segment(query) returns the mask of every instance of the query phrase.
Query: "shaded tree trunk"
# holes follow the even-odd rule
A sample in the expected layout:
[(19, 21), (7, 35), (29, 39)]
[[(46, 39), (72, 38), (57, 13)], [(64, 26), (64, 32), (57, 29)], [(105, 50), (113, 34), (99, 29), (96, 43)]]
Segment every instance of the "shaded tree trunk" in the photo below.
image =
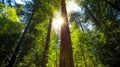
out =
[(27, 26), (26, 26), (24, 31), (19, 41), (13, 54), (9, 63), (7, 67), (13, 67), (13, 66), (15, 62), (16, 57), (18, 54), (23, 40), (27, 31), (29, 27), (34, 14), (33, 12), (33, 14), (28, 22)]
[(88, 5), (84, 5), (86, 9), (89, 13), (95, 22), (95, 23), (99, 28), (100, 24), (100, 23), (93, 14), (89, 9), (87, 6)]
[(4, 0), (2, 0), (3, 5), (4, 4)]
[(48, 62), (48, 56), (47, 56), (49, 49), (50, 38), (51, 32), (52, 20), (52, 18), (50, 18), (49, 23), (47, 34), (46, 44), (44, 50), (42, 62), (43, 62), (42, 65), (42, 67), (46, 67), (46, 65)]
[(85, 67), (87, 67), (86, 58), (84, 53), (84, 49), (80, 43), (80, 46), (83, 58)]
[(81, 22), (79, 17), (78, 16), (79, 23), (81, 28), (83, 32), (84, 35), (84, 30)]
[(80, 26), (83, 32), (84, 35), (84, 30), (81, 22), (83, 21), (81, 21), (79, 15), (80, 17), (79, 13), (75, 12), (77, 13), (71, 13), (70, 22), (71, 22), (75, 21), (78, 25), (78, 28)]
[(120, 11), (120, 7), (115, 4), (112, 3), (106, 0), (104, 0), (104, 1), (114, 8), (118, 10), (119, 11)]
[(104, 21), (100, 20), (102, 21), (100, 23), (98, 20), (93, 14), (87, 6), (88, 5), (84, 5), (87, 10), (91, 16), (96, 25), (99, 27), (101, 26), (101, 24), (105, 25), (107, 28), (109, 32), (110, 29), (109, 28)]
[(65, 0), (61, 0), (61, 11), (63, 19), (64, 20), (62, 25), (61, 26), (61, 39), (60, 52), (60, 66), (58, 67), (74, 67), (73, 58), (72, 54), (72, 50), (71, 41), (69, 28), (67, 14)]
[(59, 65), (58, 61), (59, 57), (57, 56), (59, 55), (58, 52), (58, 48), (56, 48), (56, 67), (59, 67), (58, 63)]
[(11, 0), (8, 0), (9, 5), (12, 7)]

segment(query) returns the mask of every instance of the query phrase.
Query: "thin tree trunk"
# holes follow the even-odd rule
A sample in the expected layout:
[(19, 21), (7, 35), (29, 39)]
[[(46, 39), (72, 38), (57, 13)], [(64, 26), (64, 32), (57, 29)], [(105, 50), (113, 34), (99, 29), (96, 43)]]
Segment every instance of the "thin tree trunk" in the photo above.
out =
[(73, 59), (72, 52), (71, 40), (69, 28), (67, 14), (65, 0), (61, 0), (61, 10), (62, 16), (64, 20), (62, 25), (61, 26), (61, 39), (60, 52), (60, 66), (58, 67), (74, 67)]
[(104, 1), (114, 8), (118, 10), (119, 11), (120, 11), (120, 7), (115, 4), (112, 3), (106, 0), (104, 0)]
[(52, 18), (50, 18), (49, 23), (47, 34), (46, 44), (44, 49), (45, 49), (43, 56), (42, 63), (43, 61), (42, 66), (42, 67), (46, 67), (46, 65), (48, 62), (48, 57), (47, 56), (49, 49), (50, 38), (51, 32), (52, 20)]
[(87, 6), (88, 5), (84, 5), (87, 10), (95, 22), (96, 25), (99, 26), (100, 26), (100, 23), (93, 14), (89, 9)]
[(56, 67), (58, 67), (58, 63), (59, 65), (58, 60), (58, 48), (56, 48)]
[(79, 17), (78, 16), (79, 23), (81, 28), (83, 32), (84, 35), (84, 30), (81, 22)]
[(86, 67), (87, 67), (86, 59), (84, 53), (84, 49), (80, 43), (80, 46), (83, 58), (85, 66)]
[(4, 4), (4, 0), (2, 0), (3, 5)]
[(11, 0), (8, 0), (9, 5), (12, 7)]
[(98, 20), (93, 14), (87, 6), (86, 4), (85, 7), (91, 16), (93, 20), (94, 20), (96, 25), (99, 27), (101, 26), (101, 24), (105, 25), (107, 27), (108, 31), (111, 30), (105, 23), (105, 22), (101, 20), (101, 22), (98, 21)]
[(10, 61), (7, 67), (13, 67), (13, 66), (15, 62), (16, 57), (19, 52), (22, 42), (28, 29), (30, 25), (31, 21), (32, 17), (33, 18), (34, 12), (30, 19), (26, 27), (25, 28), (25, 29), (17, 45), (13, 55), (12, 56)]

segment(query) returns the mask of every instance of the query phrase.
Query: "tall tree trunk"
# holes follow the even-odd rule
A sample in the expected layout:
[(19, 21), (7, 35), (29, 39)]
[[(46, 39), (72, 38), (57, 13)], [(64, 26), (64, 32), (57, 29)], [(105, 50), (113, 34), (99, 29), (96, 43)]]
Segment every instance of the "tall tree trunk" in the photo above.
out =
[(120, 11), (120, 7), (115, 4), (112, 3), (106, 0), (104, 0), (104, 1), (114, 8), (118, 10), (119, 11)]
[(62, 25), (61, 26), (61, 39), (60, 52), (60, 66), (58, 67), (74, 67), (73, 59), (72, 52), (71, 40), (69, 28), (67, 14), (65, 0), (61, 0), (61, 10), (62, 16), (64, 20)]
[(87, 67), (86, 58), (84, 53), (84, 49), (80, 43), (80, 46), (83, 58), (85, 67)]
[(10, 61), (7, 67), (13, 67), (13, 66), (15, 62), (16, 57), (19, 52), (22, 42), (28, 29), (30, 25), (31, 21), (32, 17), (33, 18), (34, 12), (30, 19), (26, 27), (25, 28), (25, 29), (17, 45), (13, 55), (12, 56)]
[(81, 28), (83, 32), (84, 35), (84, 30), (81, 22), (79, 17), (78, 16), (79, 23)]
[(99, 28), (100, 24), (100, 23), (93, 14), (89, 9), (87, 6), (88, 5), (84, 5), (86, 9), (89, 13), (95, 22), (95, 23)]
[(42, 67), (46, 67), (46, 65), (48, 62), (48, 56), (47, 56), (49, 49), (50, 38), (51, 32), (52, 20), (52, 18), (50, 18), (49, 23), (47, 34), (46, 44), (44, 50), (42, 62), (43, 62), (42, 65)]

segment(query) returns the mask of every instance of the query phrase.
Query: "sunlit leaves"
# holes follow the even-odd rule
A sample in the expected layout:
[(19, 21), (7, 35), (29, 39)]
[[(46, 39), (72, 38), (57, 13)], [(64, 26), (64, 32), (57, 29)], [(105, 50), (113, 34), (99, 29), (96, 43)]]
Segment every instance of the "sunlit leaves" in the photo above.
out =
[[(33, 64), (36, 66), (40, 66), (44, 63), (42, 62), (43, 60), (43, 56), (45, 49), (43, 48), (45, 48), (47, 32), (49, 20), (49, 18), (53, 16), (54, 10), (56, 10), (56, 7), (58, 7), (53, 5), (57, 5), (58, 1), (57, 3), (53, 3), (58, 0), (53, 1), (55, 0), (49, 1), (51, 0), (47, 0), (41, 1), (39, 0), (39, 1), (34, 1), (35, 3), (38, 2), (37, 3), (37, 5), (35, 4), (35, 7), (33, 8), (37, 8), (34, 10), (36, 10), (34, 14), (32, 19), (29, 20), (32, 20), (31, 24), (28, 31), (30, 33), (25, 34), (28, 35), (26, 38), (26, 40), (24, 44), (28, 46), (28, 47), (26, 47), (27, 48), (29, 47), (29, 49), (25, 49), (24, 47), (26, 46), (23, 45), (24, 51), (23, 52), (27, 51), (25, 52), (27, 53), (23, 54), (24, 58), (23, 62), (22, 60), (20, 63), (22, 62), (24, 65), (24, 61), (25, 63), (26, 62), (26, 64), (25, 66), (29, 67), (27, 65), (32, 63)], [(48, 53), (50, 53), (50, 55), (48, 54), (48, 55), (50, 58), (50, 63), (46, 64), (50, 66), (51, 64), (52, 62), (54, 65), (55, 61), (51, 62), (51, 58), (53, 61), (53, 57), (51, 57), (56, 55), (54, 50), (56, 49), (56, 43), (55, 45), (56, 40), (54, 40), (54, 37), (51, 42), (53, 43), (51, 44), (50, 45), (50, 51)], [(27, 38), (30, 36), (33, 35), (35, 36), (32, 38), (31, 39), (33, 40), (30, 40), (32, 42), (27, 43), (29, 40)], [(31, 58), (32, 59), (27, 58), (29, 59), (25, 59), (27, 57), (27, 56)], [(30, 61), (28, 62), (27, 63), (26, 61)], [(55, 36), (54, 34), (53, 36)], [(46, 57), (45, 59), (47, 59)]]
[[(15, 33), (20, 33), (22, 28), (23, 28), (23, 24), (21, 22), (20, 24), (20, 19), (17, 14), (15, 8), (13, 8), (6, 6), (7, 7), (3, 7), (3, 11), (1, 8), (0, 17), (1, 21), (0, 22), (0, 27), (2, 30), (1, 29), (0, 33), (8, 33), (6, 34)], [(17, 29), (17, 30), (16, 31), (16, 29)]]
[(1, 43), (0, 50), (0, 55), (1, 53), (0, 58), (0, 66), (4, 67), (5, 66), (7, 65), (13, 52), (14, 52), (16, 45), (19, 39), (22, 32), (24, 26), (22, 22), (20, 22), (20, 18), (17, 14), (15, 8), (10, 7), (2, 4), (0, 4), (0, 45)]
[(51, 38), (50, 42), (49, 46), (50, 44), (48, 55), (48, 62), (47, 67), (53, 67), (51, 66), (55, 67), (59, 65), (59, 51), (60, 53), (59, 49), (60, 45), (58, 42), (58, 37), (55, 32), (55, 31), (52, 30), (51, 33)]
[[(72, 22), (71, 29), (70, 29), (72, 44), (75, 67), (85, 67), (86, 64), (89, 67), (104, 67), (103, 63), (107, 66), (114, 65), (119, 62), (120, 47), (119, 43), (120, 37), (120, 29), (119, 16), (119, 12), (115, 10), (108, 4), (103, 0), (99, 1), (95, 0), (75, 0), (79, 5), (80, 3), (80, 7), (86, 3), (88, 7), (95, 17), (100, 23), (100, 25), (99, 29), (95, 27), (90, 30), (87, 30), (87, 27), (91, 25), (88, 22), (88, 25), (82, 25), (85, 29), (85, 33), (83, 35), (83, 33), (76, 22)], [(16, 66), (21, 67), (40, 67), (42, 63), (43, 54), (45, 49), (44, 49), (46, 41), (47, 32), (48, 26), (48, 22), (49, 18), (53, 16), (54, 12), (60, 10), (60, 0), (34, 0), (31, 1), (36, 2), (34, 6), (30, 4), (26, 6), (30, 8), (25, 8), (25, 11), (22, 12), (26, 14), (28, 13), (28, 15), (23, 15), (27, 18), (22, 18), (22, 20), (32, 20), (29, 28), (20, 48), (20, 51), (16, 61)], [(0, 52), (0, 64), (3, 63), (2, 67), (3, 67), (8, 63), (9, 59), (11, 56), (16, 45), (15, 45), (19, 39), (21, 32), (23, 32), (24, 28), (23, 29), (24, 26), (17, 12), (21, 13), (21, 10), (24, 9), (23, 7), (25, 7), (24, 5), (19, 8), (15, 7), (10, 7), (0, 3), (0, 45), (1, 43)], [(59, 65), (59, 50), (60, 44), (59, 37), (52, 29), (52, 31), (49, 50), (47, 56), (48, 56), (48, 60), (47, 67), (58, 67)], [(88, 20), (89, 21), (96, 26), (97, 26), (87, 10), (83, 7), (83, 14), (81, 13), (82, 20), (85, 24)], [(119, 6), (119, 1), (113, 0), (109, 1), (113, 3)], [(34, 11), (35, 11), (33, 18), (29, 18)], [(29, 23), (27, 22), (29, 21), (25, 21), (25, 24)], [(35, 8), (34, 10), (32, 9)]]
[[(89, 42), (91, 42), (90, 38), (87, 34), (83, 34), (79, 27), (77, 27), (75, 22), (73, 22), (71, 28), (71, 36), (73, 51), (73, 55), (74, 59), (75, 67), (82, 67), (89, 66), (87, 67), (92, 67), (96, 66), (94, 67), (98, 66), (99, 67), (99, 65), (102, 65), (99, 61), (95, 56), (93, 52), (92, 51), (92, 50), (96, 49), (92, 47), (93, 45)], [(96, 34), (92, 35), (95, 36), (95, 35)]]
[(15, 8), (13, 8), (6, 6), (3, 11), (3, 15), (7, 18), (13, 22), (19, 22), (20, 20), (20, 19), (17, 15)]

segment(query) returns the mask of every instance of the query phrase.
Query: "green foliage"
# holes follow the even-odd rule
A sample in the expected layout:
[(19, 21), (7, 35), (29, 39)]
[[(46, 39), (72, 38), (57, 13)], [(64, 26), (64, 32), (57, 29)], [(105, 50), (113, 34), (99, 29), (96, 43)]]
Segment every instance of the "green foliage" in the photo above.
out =
[(60, 45), (58, 42), (58, 37), (55, 32), (55, 31), (52, 30), (51, 33), (51, 38), (49, 50), (48, 57), (48, 62), (47, 67), (58, 67), (59, 63), (59, 51), (60, 53), (59, 49)]
[(20, 19), (17, 15), (15, 8), (13, 8), (6, 6), (3, 10), (3, 15), (13, 22), (19, 22), (20, 20)]
[[(44, 48), (46, 40), (46, 32), (47, 28), (48, 24), (47, 26), (48, 21), (44, 21), (39, 23), (35, 22), (37, 23), (33, 29), (37, 31), (34, 31), (35, 32), (30, 34), (30, 32), (33, 32), (33, 30), (31, 30), (28, 34), (27, 32), (27, 37), (25, 39), (23, 44), (26, 44), (24, 45), (23, 45), (23, 49), (21, 50), (23, 50), (21, 54), (20, 53), (20, 57), (23, 57), (19, 59), (22, 59), (22, 61), (17, 60), (19, 61), (18, 66), (19, 67), (31, 67), (31, 62), (33, 66), (34, 65), (36, 67), (36, 66), (40, 66), (42, 64), (42, 60), (43, 56), (42, 57), (44, 50)], [(30, 39), (27, 38), (30, 37)], [(33, 28), (28, 28), (31, 29)], [(28, 43), (29, 41), (29, 45)]]
[[(97, 30), (94, 34), (94, 36), (92, 36), (92, 39), (90, 43), (93, 44), (93, 47), (91, 48), (95, 49), (96, 47), (96, 50), (92, 52), (96, 52), (93, 54), (97, 55), (98, 58), (99, 56), (98, 60), (99, 58), (101, 62), (107, 66), (111, 67), (119, 65), (119, 60), (116, 60), (120, 58), (118, 57), (119, 53), (118, 49), (116, 51), (116, 47), (117, 48), (119, 48), (119, 44), (118, 42), (120, 41), (118, 41), (120, 37), (119, 36), (120, 32), (118, 32), (120, 28), (119, 25), (120, 27), (119, 22), (119, 20), (117, 20), (117, 15), (119, 15), (119, 13), (116, 9), (116, 8), (111, 5), (104, 0), (99, 1), (95, 0), (87, 0), (80, 2), (83, 3), (83, 5), (82, 3), (83, 7), (85, 10), (86, 20), (90, 20), (97, 26), (92, 18), (89, 14), (89, 12), (85, 9), (87, 8), (84, 8), (84, 5), (87, 5), (88, 6), (90, 10), (98, 21), (99, 21), (100, 25), (98, 28), (100, 28), (95, 30)], [(111, 3), (118, 6), (118, 5), (120, 5), (115, 2), (120, 2), (120, 1), (112, 0), (108, 2), (112, 2)], [(89, 35), (91, 35), (94, 33), (92, 32), (93, 33), (89, 32), (92, 33)]]
[(10, 7), (2, 4), (0, 2), (0, 55), (1, 53), (0, 58), (0, 66), (3, 67), (7, 65), (14, 50), (16, 45), (15, 45), (20, 37), (22, 30), (24, 26), (22, 22), (20, 22), (20, 18), (17, 14), (15, 8)]
[(98, 66), (102, 64), (100, 63), (99, 62), (99, 61), (94, 55), (91, 50), (92, 48), (91, 49), (92, 45), (90, 46), (89, 40), (90, 42), (88, 35), (87, 34), (83, 34), (81, 30), (77, 27), (76, 28), (76, 24), (74, 21), (72, 24), (71, 31), (73, 30), (73, 32), (71, 32), (72, 45), (73, 45), (73, 55), (74, 59), (75, 67), (84, 67), (88, 66), (89, 67), (100, 67)]
[[(21, 67), (31, 67), (31, 65), (34, 65), (36, 67), (40, 67), (42, 64), (43, 54), (45, 49), (44, 49), (46, 42), (47, 29), (48, 29), (49, 18), (52, 17), (54, 10), (58, 9), (56, 8), (57, 6), (53, 6), (56, 4), (57, 5), (57, 3), (53, 3), (57, 0), (53, 1), (55, 0), (52, 1), (46, 0), (44, 1), (35, 1), (33, 2), (38, 2), (37, 5), (34, 10), (35, 10), (34, 14), (32, 19), (28, 19), (31, 20), (32, 20), (30, 26), (26, 35), (24, 39), (22, 49), (23, 47), (21, 54), (18, 56), (21, 58), (18, 58), (18, 65), (16, 66)], [(51, 47), (54, 47), (52, 44)], [(55, 55), (53, 54), (52, 54), (50, 55)], [(40, 5), (39, 7), (37, 6)], [(51, 52), (51, 49), (50, 50)]]
[[(72, 22), (72, 25), (70, 29), (71, 37), (73, 52), (74, 63), (75, 67), (114, 67), (120, 64), (119, 55), (120, 57), (120, 46), (119, 42), (120, 38), (120, 20), (119, 15), (120, 15), (119, 11), (118, 11), (104, 0), (96, 1), (98, 0), (75, 0), (82, 8), (84, 12), (83, 13), (80, 19), (84, 20), (81, 23), (84, 29), (85, 33), (83, 33), (76, 22)], [(43, 55), (44, 53), (47, 35), (47, 31), (49, 23), (49, 18), (55, 15), (53, 13), (60, 10), (60, 0), (31, 0), (34, 2), (25, 2), (29, 4), (26, 7), (30, 7), (28, 8), (27, 8), (23, 5), (19, 7), (19, 5), (14, 7), (10, 7), (5, 5), (5, 4), (0, 3), (0, 67), (4, 67), (9, 63), (11, 55), (13, 54), (17, 44), (20, 38), (20, 36), (24, 29), (25, 29), (23, 24), (20, 20), (28, 20), (23, 23), (27, 24), (30, 19), (31, 23), (29, 27), (22, 43), (22, 46), (20, 46), (20, 50), (16, 61), (15, 66), (20, 67), (41, 67), (42, 63)], [(49, 57), (44, 59), (48, 59), (47, 67), (58, 67), (59, 65), (59, 55), (60, 51), (59, 47), (60, 47), (59, 37), (52, 29), (51, 34), (51, 36), (50, 41), (48, 54), (46, 55)], [(86, 5), (93, 14), (95, 17), (99, 22), (99, 26), (98, 26), (93, 18), (83, 5)], [(91, 21), (91, 24), (92, 22), (94, 28), (90, 30), (88, 29), (87, 31), (87, 21)], [(118, 0), (110, 0), (111, 3), (120, 6), (120, 1)], [(23, 16), (27, 18), (20, 18), (18, 15)], [(32, 19), (29, 17), (33, 15)]]
[[(2, 34), (13, 34), (18, 33), (18, 35), (21, 31), (21, 28), (23, 28), (23, 25), (20, 21), (20, 19), (16, 12), (15, 8), (12, 8), (7, 6), (5, 7), (1, 7), (4, 8), (0, 10), (1, 11), (0, 14), (0, 21), (1, 19), (0, 24), (1, 26), (0, 27), (1, 31), (0, 32)], [(17, 30), (16, 31), (16, 29), (17, 29)]]

